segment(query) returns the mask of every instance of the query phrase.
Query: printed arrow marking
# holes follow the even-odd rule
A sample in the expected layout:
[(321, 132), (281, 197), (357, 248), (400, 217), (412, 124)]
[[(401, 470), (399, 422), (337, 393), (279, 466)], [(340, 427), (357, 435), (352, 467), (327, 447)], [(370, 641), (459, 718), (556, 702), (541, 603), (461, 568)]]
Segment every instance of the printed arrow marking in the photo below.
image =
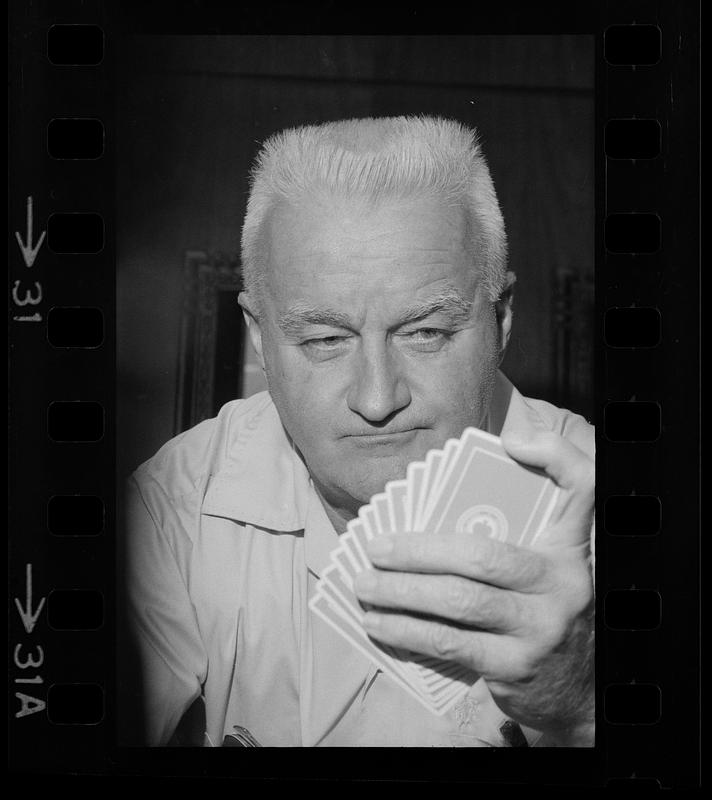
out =
[(24, 259), (25, 264), (28, 268), (32, 266), (45, 237), (46, 231), (42, 231), (39, 239), (34, 247), (32, 245), (33, 219), (33, 205), (32, 196), (27, 196), (27, 232), (26, 243), (23, 242), (19, 232), (15, 230), (15, 235)]
[(26, 566), (26, 606), (24, 609), (18, 598), (14, 598), (17, 607), (25, 629), (28, 634), (32, 632), (45, 602), (45, 597), (41, 599), (36, 611), (32, 612), (32, 565), (28, 563)]

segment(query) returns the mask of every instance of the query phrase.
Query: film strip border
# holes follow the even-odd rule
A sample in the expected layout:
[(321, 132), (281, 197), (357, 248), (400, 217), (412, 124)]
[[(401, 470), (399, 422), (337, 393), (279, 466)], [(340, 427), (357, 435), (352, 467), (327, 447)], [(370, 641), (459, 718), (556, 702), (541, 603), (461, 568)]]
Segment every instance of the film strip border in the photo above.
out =
[(9, 192), (10, 461), (9, 468), (10, 637), (9, 648), (11, 763), (37, 773), (62, 763), (70, 770), (104, 762), (113, 738), (114, 635), (115, 509), (113, 482), (115, 455), (115, 317), (113, 81), (110, 42), (105, 34), (106, 22), (95, 8), (83, 15), (69, 12), (17, 4), (10, 9), (11, 77)]
[[(665, 3), (634, 3), (609, 11), (598, 27), (597, 104), (598, 221), (596, 287), (599, 346), (597, 357), (598, 496), (597, 501), (597, 742), (595, 760), (581, 781), (634, 788), (693, 784), (700, 764), (695, 735), (699, 721), (699, 375), (698, 224), (695, 216), (699, 162), (696, 41), (690, 34), (690, 18)], [(11, 62), (24, 83), (11, 108), (10, 219), (11, 375), (10, 410), (10, 682), (11, 762), (21, 769), (111, 770), (115, 768), (114, 649), (116, 508), (113, 481), (116, 443), (114, 424), (115, 239), (113, 204), (114, 160), (111, 43), (101, 5), (74, 4), (66, 16), (11, 14)]]
[[(685, 312), (697, 275), (696, 222), (683, 211), (682, 199), (696, 197), (698, 145), (693, 124), (696, 93), (674, 100), (675, 86), (695, 86), (695, 74), (684, 69), (682, 31), (674, 32), (674, 15), (666, 15), (667, 25), (651, 15), (629, 18), (621, 11), (620, 23), (607, 26), (603, 39), (606, 94), (597, 98), (604, 106), (605, 198), (602, 222), (605, 253), (597, 264), (596, 287), (600, 321), (599, 386), (606, 387), (599, 397), (597, 471), (600, 476), (597, 550), (599, 734), (605, 738), (608, 783), (632, 789), (674, 785), (677, 769), (694, 774), (696, 751), (693, 733), (699, 702), (699, 685), (694, 670), (699, 613), (697, 588), (699, 519), (696, 481), (699, 443), (699, 407), (694, 388), (699, 375), (696, 312)], [(674, 744), (675, 732), (687, 741)]]

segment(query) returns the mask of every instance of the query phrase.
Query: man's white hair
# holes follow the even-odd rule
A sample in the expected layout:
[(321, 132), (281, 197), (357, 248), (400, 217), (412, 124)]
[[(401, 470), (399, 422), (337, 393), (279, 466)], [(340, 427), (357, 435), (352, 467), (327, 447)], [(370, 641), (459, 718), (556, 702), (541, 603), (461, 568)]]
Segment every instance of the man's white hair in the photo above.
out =
[(251, 172), (251, 186), (242, 234), (242, 259), (244, 290), (259, 302), (267, 252), (265, 244), (265, 224), (271, 210), (282, 200), (295, 205), (311, 200), (328, 201), (336, 197), (361, 199), (374, 208), (385, 202), (423, 198), (438, 198), (467, 212), (473, 267), (479, 269), (483, 286), (492, 301), (498, 299), (505, 285), (507, 247), (504, 223), (489, 170), (479, 143), (477, 131), (452, 120), (423, 116), (354, 119), (289, 129), (273, 135), (262, 146)]

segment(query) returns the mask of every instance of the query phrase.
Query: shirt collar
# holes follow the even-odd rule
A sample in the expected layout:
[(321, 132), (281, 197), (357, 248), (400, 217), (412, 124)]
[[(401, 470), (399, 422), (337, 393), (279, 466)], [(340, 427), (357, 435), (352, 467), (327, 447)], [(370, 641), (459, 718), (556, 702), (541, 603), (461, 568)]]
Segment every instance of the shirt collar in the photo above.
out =
[(233, 519), (269, 529), (284, 531), (296, 531), (304, 528), (307, 513), (310, 481), (306, 467), (295, 451), (281, 423), (277, 410), (267, 392), (257, 399), (253, 411), (228, 428), (225, 461), (209, 483), (202, 507), (203, 513)]
[[(202, 508), (204, 514), (224, 517), (259, 527), (280, 532), (305, 531), (305, 557), (309, 568), (318, 576), (329, 561), (331, 552), (338, 542), (338, 536), (327, 516), (306, 468), (283, 427), (276, 407), (266, 392), (242, 402), (252, 403), (253, 408), (235, 425), (227, 421), (225, 462), (209, 482)], [(530, 417), (535, 413), (505, 376), (498, 372), (485, 428), (495, 435), (500, 435), (504, 427), (528, 427), (537, 422)]]
[(239, 425), (228, 428), (226, 461), (209, 483), (202, 507), (203, 514), (224, 517), (277, 532), (304, 532), (306, 565), (318, 576), (329, 563), (331, 553), (338, 543), (338, 536), (327, 516), (304, 463), (297, 453), (281, 423), (277, 410), (267, 393), (263, 398), (258, 398), (254, 411), (241, 420)]
[(495, 436), (501, 436), (505, 430), (519, 430), (544, 429), (548, 427), (538, 412), (516, 388), (502, 372), (498, 371), (496, 377), (493, 394), (484, 429)]

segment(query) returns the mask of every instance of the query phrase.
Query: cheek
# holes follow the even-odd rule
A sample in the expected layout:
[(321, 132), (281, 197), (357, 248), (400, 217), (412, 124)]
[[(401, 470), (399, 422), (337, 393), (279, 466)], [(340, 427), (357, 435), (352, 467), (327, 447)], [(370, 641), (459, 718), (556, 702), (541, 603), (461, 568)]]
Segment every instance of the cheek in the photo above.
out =
[(283, 419), (288, 425), (291, 433), (301, 430), (311, 430), (326, 422), (329, 412), (334, 406), (334, 382), (329, 380), (329, 376), (312, 369), (295, 349), (290, 347), (277, 347), (270, 350), (265, 360), (265, 370), (269, 391)]
[(479, 423), (491, 397), (498, 364), (496, 342), (493, 332), (488, 325), (484, 330), (468, 332), (468, 336), (463, 337), (448, 358), (443, 360), (436, 378), (432, 373), (428, 378), (428, 393), (432, 402), (443, 408), (447, 406), (450, 413), (458, 417), (467, 414), (468, 424)]
[(273, 347), (268, 350), (265, 359), (265, 372), (270, 392), (275, 395), (289, 399), (297, 400), (300, 393), (304, 391), (307, 376), (304, 370), (300, 368), (294, 353), (288, 348)]

